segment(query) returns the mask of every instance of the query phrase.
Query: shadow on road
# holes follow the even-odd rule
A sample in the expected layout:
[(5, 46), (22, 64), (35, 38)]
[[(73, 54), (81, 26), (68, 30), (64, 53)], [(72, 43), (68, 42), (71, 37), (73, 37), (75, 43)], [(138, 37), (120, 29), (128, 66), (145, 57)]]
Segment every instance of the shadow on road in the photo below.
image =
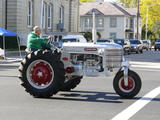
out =
[(156, 98), (152, 99), (154, 98), (142, 97), (144, 98), (138, 97), (132, 98), (135, 100), (140, 100), (141, 99), (143, 101), (149, 101), (160, 102), (160, 98)]
[(75, 101), (91, 102), (109, 103), (122, 103), (122, 101), (117, 101), (121, 98), (115, 93), (105, 92), (87, 91), (71, 91), (69, 92), (64, 92), (66, 93), (62, 92), (61, 94), (61, 91), (58, 95), (61, 97), (57, 97), (55, 96), (48, 99), (60, 100)]
[(56, 100), (71, 101), (74, 101), (89, 102), (107, 103), (123, 103), (123, 100), (133, 100), (131, 101), (136, 100), (134, 101), (139, 100), (140, 100), (140, 99), (145, 101), (149, 101), (160, 102), (160, 98), (156, 98), (152, 99), (153, 98), (149, 98), (143, 97), (145, 98), (140, 97), (136, 97), (131, 99), (124, 99), (119, 96), (115, 93), (108, 92), (104, 92), (88, 91), (72, 91), (68, 92), (61, 92), (57, 95), (60, 97), (54, 96), (50, 98), (47, 99), (51, 99)]

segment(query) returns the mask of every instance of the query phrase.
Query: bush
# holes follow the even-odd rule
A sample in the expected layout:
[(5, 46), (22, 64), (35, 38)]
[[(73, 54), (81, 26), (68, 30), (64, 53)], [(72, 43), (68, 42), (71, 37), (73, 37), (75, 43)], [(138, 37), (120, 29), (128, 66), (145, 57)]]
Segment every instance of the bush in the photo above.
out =
[[(86, 39), (88, 43), (89, 42), (92, 41), (92, 33), (90, 32), (82, 32), (82, 33)], [(101, 37), (101, 36), (100, 32), (97, 32), (97, 36), (99, 40)]]

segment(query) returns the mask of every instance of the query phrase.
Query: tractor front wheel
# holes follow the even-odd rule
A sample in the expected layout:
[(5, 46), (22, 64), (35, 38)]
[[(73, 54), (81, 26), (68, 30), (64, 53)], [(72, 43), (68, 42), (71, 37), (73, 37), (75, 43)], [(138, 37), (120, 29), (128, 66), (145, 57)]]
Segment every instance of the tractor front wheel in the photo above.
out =
[(117, 94), (121, 96), (123, 98), (132, 98), (138, 94), (141, 88), (141, 80), (138, 74), (133, 71), (129, 70), (128, 73), (128, 83), (127, 87), (124, 83), (124, 76), (123, 71), (119, 71), (116, 75), (113, 82), (113, 86)]

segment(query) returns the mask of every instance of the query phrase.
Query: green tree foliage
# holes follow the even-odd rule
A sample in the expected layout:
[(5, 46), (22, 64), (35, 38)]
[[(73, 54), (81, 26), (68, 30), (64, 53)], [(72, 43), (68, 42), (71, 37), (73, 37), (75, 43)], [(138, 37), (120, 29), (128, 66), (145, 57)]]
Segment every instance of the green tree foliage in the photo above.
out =
[[(148, 18), (148, 28), (150, 31), (153, 25), (156, 21), (160, 21), (160, 14), (159, 12), (160, 8), (160, 4), (157, 3), (160, 3), (160, 0), (139, 0), (140, 4), (140, 9), (141, 17), (143, 18), (142, 21), (142, 25), (143, 27), (146, 23), (147, 7), (149, 7)], [(122, 3), (127, 7), (136, 7), (138, 3), (137, 4), (138, 0), (120, 0), (118, 1)]]
[(160, 38), (160, 22), (158, 21), (156, 21), (152, 27), (151, 31), (158, 37)]
[(93, 0), (80, 0), (80, 2), (93, 2)]
[(127, 7), (136, 7), (137, 5), (137, 0), (118, 0), (118, 2), (122, 3)]
[(149, 8), (148, 15), (148, 28), (147, 26), (148, 30), (151, 30), (152, 27), (156, 21), (160, 21), (160, 13), (159, 12), (160, 8), (160, 4), (157, 3), (160, 3), (160, 0), (141, 0), (141, 4), (140, 9), (141, 17), (143, 18), (142, 21), (142, 23), (143, 27), (146, 23), (147, 10), (147, 6)]
[[(142, 19), (143, 32), (145, 33), (146, 20), (147, 16), (147, 6), (148, 8), (148, 25), (147, 30), (148, 28), (148, 34), (149, 38), (154, 38), (155, 35), (153, 34), (157, 34), (156, 31), (153, 31), (155, 30), (156, 26), (155, 24), (157, 20), (158, 21), (160, 22), (160, 14), (159, 12), (160, 8), (160, 4), (157, 3), (160, 3), (160, 0), (139, 0), (140, 6), (140, 12)], [(137, 7), (138, 3), (138, 0), (118, 0), (119, 2), (124, 4), (127, 7)], [(153, 28), (152, 30), (153, 26), (155, 26), (154, 28), (154, 29)]]
[[(88, 31), (89, 32), (81, 32), (84, 36), (88, 42), (92, 42), (92, 33)], [(97, 36), (99, 40), (101, 37), (101, 36), (100, 32), (97, 32)]]

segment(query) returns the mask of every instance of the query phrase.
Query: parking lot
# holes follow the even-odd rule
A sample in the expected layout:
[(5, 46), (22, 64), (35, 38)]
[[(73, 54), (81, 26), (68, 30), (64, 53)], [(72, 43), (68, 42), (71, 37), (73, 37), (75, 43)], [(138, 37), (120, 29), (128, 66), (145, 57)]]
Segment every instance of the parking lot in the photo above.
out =
[(140, 76), (142, 80), (142, 88), (139, 94), (133, 99), (121, 99), (115, 92), (112, 85), (114, 76), (108, 77), (93, 77), (95, 78), (88, 77), (84, 77), (80, 85), (77, 86), (73, 91), (69, 92), (60, 92), (52, 97), (48, 99), (44, 99), (34, 98), (25, 92), (23, 88), (20, 85), (20, 81), (17, 76), (18, 74), (18, 70), (19, 62), (3, 63), (0, 64), (0, 100), (0, 119), (3, 120), (54, 120), (112, 120), (127, 120), (125, 119), (134, 120), (158, 120), (160, 117), (159, 113), (160, 103), (160, 56), (160, 51), (144, 51), (144, 54), (133, 54), (125, 57), (132, 62), (129, 62), (132, 64), (131, 69), (137, 72)]

